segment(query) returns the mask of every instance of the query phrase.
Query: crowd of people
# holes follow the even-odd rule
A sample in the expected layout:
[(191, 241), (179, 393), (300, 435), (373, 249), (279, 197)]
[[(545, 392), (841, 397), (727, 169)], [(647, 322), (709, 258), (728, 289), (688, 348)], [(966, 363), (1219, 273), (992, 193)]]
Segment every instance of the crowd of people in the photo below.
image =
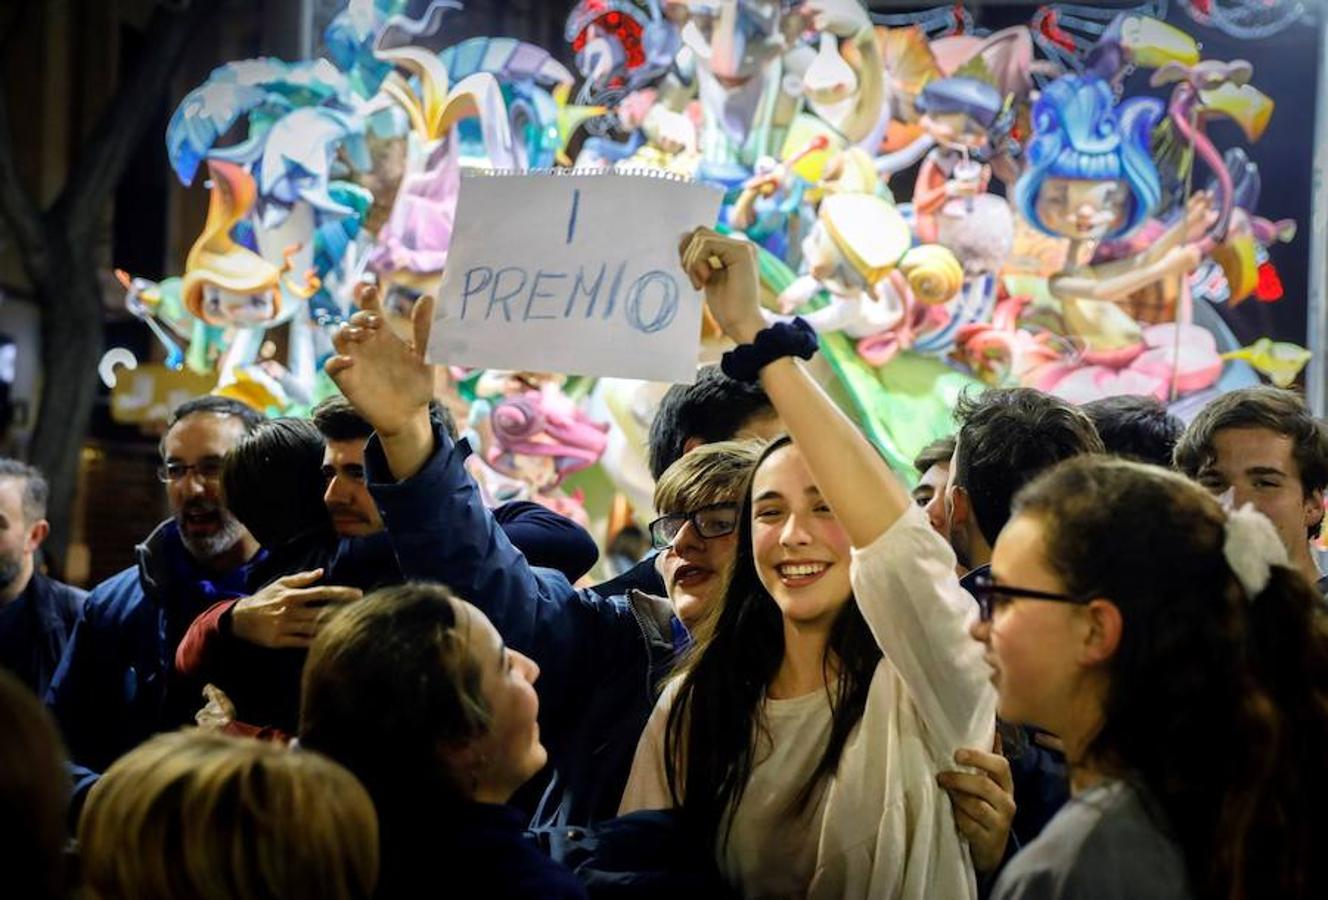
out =
[(817, 342), (800, 321), (765, 324), (751, 245), (700, 228), (683, 247), (682, 264), (736, 350), (664, 399), (649, 435), (655, 511), (648, 555), (611, 582), (588, 583), (597, 548), (580, 526), (533, 503), (486, 507), (424, 358), (433, 303), (419, 301), (409, 342), (389, 329), (369, 288), (326, 368), (342, 392), (307, 420), (263, 419), (239, 402), (209, 395), (178, 407), (161, 442), (161, 473), (172, 515), (137, 546), (137, 564), (84, 593), (44, 577), (35, 561), (47, 530), (43, 476), (19, 462), (0, 462), (0, 846), (8, 896), (41, 898), (696, 897), (792, 898), (1316, 898), (1328, 896), (1317, 814), (1328, 802), (1328, 650), (1322, 577), (1313, 552), (1328, 486), (1328, 432), (1294, 392), (1256, 387), (1217, 397), (1186, 427), (1153, 400), (1116, 397), (1079, 408), (1033, 389), (990, 389), (960, 402), (955, 433), (922, 451), (912, 493), (803, 366)]

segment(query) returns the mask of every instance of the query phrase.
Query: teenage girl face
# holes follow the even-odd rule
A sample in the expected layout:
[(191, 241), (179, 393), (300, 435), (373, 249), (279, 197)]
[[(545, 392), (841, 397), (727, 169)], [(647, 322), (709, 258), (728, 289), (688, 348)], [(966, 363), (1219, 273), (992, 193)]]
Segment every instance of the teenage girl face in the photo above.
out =
[[(1084, 623), (1084, 608), (1066, 603), (996, 595), (991, 622), (975, 622), (971, 630), (972, 636), (987, 647), (986, 659), (992, 669), (991, 681), (999, 693), (998, 715), (1008, 722), (1034, 725), (1058, 734), (1082, 681), (1083, 672), (1077, 664), (1074, 649)], [(1001, 532), (993, 551), (991, 577), (996, 584), (1058, 594), (1067, 592), (1063, 583), (1046, 562), (1043, 522), (1039, 518), (1022, 514), (1014, 517)]]
[(539, 703), (533, 686), (540, 669), (531, 659), (505, 646), (499, 634), (483, 613), (467, 602), (453, 601), (457, 609), (458, 629), (467, 636), (468, 649), (481, 674), (481, 693), (492, 717), (488, 733), (478, 739), (469, 756), (475, 761), (475, 775), (484, 796), (506, 798), (539, 771), (547, 761), (547, 752), (541, 743), (537, 719)]
[(851, 548), (849, 538), (818, 489), (797, 447), (788, 444), (768, 456), (757, 469), (752, 486), (752, 529), (753, 555), (759, 579), (781, 609), (784, 619), (802, 626), (828, 626), (851, 595), (849, 568)]

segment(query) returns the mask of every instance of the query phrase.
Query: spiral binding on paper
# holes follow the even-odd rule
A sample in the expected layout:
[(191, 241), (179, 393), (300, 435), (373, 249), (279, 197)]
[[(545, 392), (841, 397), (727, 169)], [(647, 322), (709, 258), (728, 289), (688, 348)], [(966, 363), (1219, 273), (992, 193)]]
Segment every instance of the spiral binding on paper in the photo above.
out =
[(695, 183), (694, 179), (689, 176), (656, 168), (602, 169), (548, 167), (523, 169), (517, 168), (493, 168), (467, 167), (462, 169), (462, 177), (485, 177), (502, 176), (545, 175), (561, 177), (611, 177), (620, 176), (643, 177), (682, 183)]

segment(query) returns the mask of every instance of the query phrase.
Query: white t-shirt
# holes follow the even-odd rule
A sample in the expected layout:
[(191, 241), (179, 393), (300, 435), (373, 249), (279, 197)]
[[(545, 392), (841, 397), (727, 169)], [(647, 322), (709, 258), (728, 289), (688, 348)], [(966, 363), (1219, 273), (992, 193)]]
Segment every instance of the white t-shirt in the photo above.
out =
[[(830, 778), (823, 780), (801, 810), (795, 806), (802, 786), (809, 782), (828, 744), (833, 719), (828, 691), (820, 690), (800, 697), (763, 701), (751, 775), (732, 817), (727, 843), (723, 838), (729, 819), (722, 824), (716, 848), (718, 865), (727, 882), (749, 900), (781, 900), (805, 897), (816, 869), (818, 845)], [(657, 714), (665, 707), (657, 706), (639, 746), (622, 804), (624, 810), (668, 805), (667, 784), (662, 753), (667, 716)], [(664, 699), (671, 704), (679, 683), (671, 682)]]
[[(836, 771), (818, 804), (819, 827), (797, 837), (797, 847), (816, 846), (816, 857), (806, 896), (814, 898), (953, 900), (977, 896), (970, 853), (957, 831), (949, 799), (934, 781), (939, 772), (956, 769), (952, 755), (960, 748), (988, 749), (993, 743), (996, 698), (982, 648), (967, 632), (978, 611), (972, 597), (958, 585), (952, 548), (930, 528), (922, 509), (911, 505), (895, 524), (868, 547), (853, 551), (851, 577), (855, 599), (884, 655), (872, 678), (862, 719), (849, 736)], [(672, 806), (663, 764), (664, 731), (675, 692), (673, 683), (660, 698), (638, 746), (619, 813)], [(733, 843), (729, 852), (757, 854), (733, 864), (722, 858), (719, 864), (729, 877), (766, 868), (782, 869), (791, 884), (806, 869), (799, 856), (766, 857), (750, 838), (743, 844)], [(770, 778), (788, 777), (793, 792), (806, 781), (807, 771), (788, 771), (766, 764)], [(828, 708), (820, 740), (828, 740)]]
[(824, 779), (802, 809), (795, 809), (801, 786), (809, 782), (828, 744), (832, 721), (829, 697), (825, 689), (799, 697), (779, 700), (766, 698), (762, 710), (764, 730), (758, 737), (752, 772), (732, 819), (731, 832), (726, 846), (721, 843), (721, 869), (727, 881), (746, 897), (770, 900), (805, 897), (816, 867), (818, 841), (829, 779)]

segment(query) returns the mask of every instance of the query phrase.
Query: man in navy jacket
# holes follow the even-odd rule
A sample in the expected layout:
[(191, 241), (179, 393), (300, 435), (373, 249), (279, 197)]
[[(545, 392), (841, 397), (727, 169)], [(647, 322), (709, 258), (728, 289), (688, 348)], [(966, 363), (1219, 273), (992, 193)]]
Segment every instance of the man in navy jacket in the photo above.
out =
[[(432, 551), (426, 544), (410, 550), (399, 560), (375, 507), (370, 514), (355, 497), (354, 530), (335, 526), (337, 505), (359, 490), (370, 508), (373, 502), (361, 484), (364, 444), (371, 429), (349, 408), (339, 410), (336, 425), (328, 425), (326, 411), (345, 405), (339, 399), (319, 406), (313, 422), (291, 419), (268, 420), (239, 442), (228, 458), (222, 482), (234, 512), (269, 553), (256, 578), (265, 586), (251, 597), (218, 601), (194, 620), (175, 652), (175, 669), (196, 683), (209, 682), (226, 694), (242, 724), (293, 734), (297, 729), (304, 650), (313, 642), (324, 604), (358, 599), (360, 592), (403, 581), (402, 565), (416, 567), (408, 553)], [(597, 550), (591, 537), (578, 524), (536, 503), (509, 504), (500, 527), (525, 554), (572, 565), (567, 577), (579, 577), (594, 560)], [(429, 521), (438, 499), (420, 494), (403, 514), (394, 518), (390, 527), (409, 529), (416, 520)], [(308, 589), (321, 580), (340, 586), (317, 594)], [(364, 433), (357, 439), (335, 437), (360, 428)], [(323, 469), (334, 469), (325, 489)]]
[(45, 517), (48, 486), (38, 470), (16, 460), (0, 459), (0, 666), (11, 671), (39, 697), (44, 696), (86, 598), (86, 592), (46, 577), (36, 570), (35, 555), (50, 530)]
[(197, 689), (172, 682), (170, 660), (176, 644), (193, 618), (218, 599), (248, 594), (248, 575), (262, 555), (257, 542), (229, 512), (221, 499), (219, 479), (225, 454), (261, 419), (257, 413), (235, 400), (203, 396), (178, 407), (161, 442), (161, 476), (166, 486), (172, 516), (137, 547), (137, 564), (97, 585), (88, 597), (46, 697), (59, 723), (73, 762), (98, 772), (153, 733), (191, 721)]

